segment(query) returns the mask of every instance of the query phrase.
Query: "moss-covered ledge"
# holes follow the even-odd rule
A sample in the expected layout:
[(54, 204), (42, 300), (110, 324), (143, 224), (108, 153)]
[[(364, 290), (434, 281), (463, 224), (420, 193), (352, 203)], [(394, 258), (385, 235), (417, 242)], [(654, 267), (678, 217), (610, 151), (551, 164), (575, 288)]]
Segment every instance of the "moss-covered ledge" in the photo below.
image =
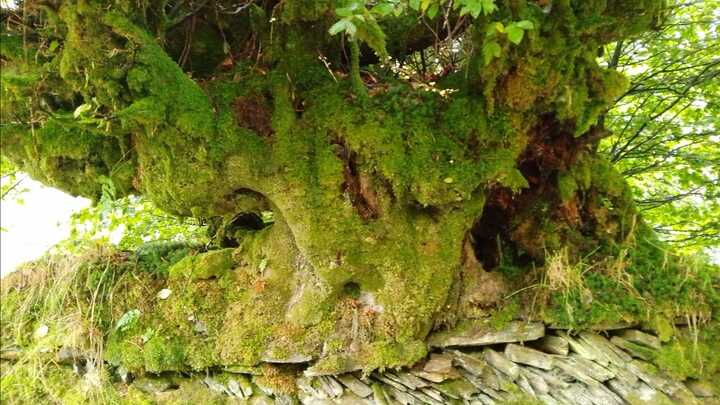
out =
[[(521, 342), (552, 355), (567, 349), (609, 368), (598, 349), (621, 351), (622, 367), (641, 367), (633, 373), (649, 373), (643, 381), (662, 397), (689, 404), (677, 396), (706, 388), (707, 381), (719, 381), (717, 301), (710, 290), (684, 285), (704, 276), (701, 268), (686, 266), (683, 278), (665, 278), (666, 287), (689, 294), (669, 300), (641, 288), (643, 308), (628, 306), (619, 324), (613, 307), (601, 314), (606, 286), (589, 284), (575, 290), (518, 293), (505, 305), (481, 315), (478, 311), (448, 326), (441, 327), (413, 346), (385, 347), (375, 342), (368, 346), (361, 345), (369, 330), (362, 328), (381, 308), (370, 294), (349, 286), (343, 293), (341, 309), (315, 313), (318, 319), (310, 324), (298, 323), (294, 307), (297, 263), (284, 263), (262, 249), (275, 239), (272, 226), (247, 238), (239, 248), (207, 251), (188, 246), (155, 244), (130, 254), (101, 246), (88, 249), (82, 257), (52, 256), (30, 264), (2, 279), (1, 312), (3, 373), (1, 382), (4, 393), (20, 401), (90, 399), (95, 395), (108, 395), (116, 400), (132, 402), (140, 398), (177, 400), (195, 386), (210, 387), (203, 395), (229, 401), (236, 383), (247, 382), (258, 392), (279, 396), (313, 393), (303, 383), (322, 390), (317, 375), (338, 375), (357, 370), (380, 386), (373, 395), (402, 396), (390, 381), (397, 377), (372, 374), (375, 369), (420, 370), (418, 376), (450, 399), (472, 390), (474, 380), (454, 381), (464, 373), (434, 370), (438, 346), (456, 367), (474, 367), (453, 349), (476, 352), (484, 346)], [(614, 350), (578, 331), (593, 329), (606, 330), (614, 322), (608, 334)], [(595, 299), (596, 307), (564, 306), (576, 292)], [(524, 353), (501, 347), (505, 355), (522, 366)], [(504, 363), (486, 352), (478, 357), (501, 369)], [(528, 393), (519, 379), (519, 388), (503, 388), (498, 392)], [(613, 387), (606, 378), (605, 385), (622, 397), (622, 386)], [(543, 326), (571, 329), (571, 336)], [(558, 325), (559, 319), (576, 319), (575, 324)], [(214, 382), (225, 386), (224, 391), (213, 393)], [(666, 309), (680, 310), (683, 300), (693, 304), (676, 313)], [(633, 325), (651, 333), (634, 332)], [(680, 391), (679, 380), (689, 384)], [(417, 363), (429, 356), (430, 364)], [(549, 293), (547, 303), (539, 299)]]

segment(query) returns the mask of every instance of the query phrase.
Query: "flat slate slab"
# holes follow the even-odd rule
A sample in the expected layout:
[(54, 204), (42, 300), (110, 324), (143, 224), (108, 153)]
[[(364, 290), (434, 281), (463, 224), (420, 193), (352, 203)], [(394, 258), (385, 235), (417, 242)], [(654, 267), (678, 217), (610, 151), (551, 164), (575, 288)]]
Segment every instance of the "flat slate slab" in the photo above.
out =
[(480, 346), (504, 343), (508, 343), (532, 341), (541, 338), (545, 335), (545, 327), (543, 323), (537, 322), (511, 321), (507, 325), (500, 329), (496, 329), (492, 324), (487, 321), (476, 321), (469, 323), (464, 323), (457, 328), (452, 330), (439, 332), (432, 335), (429, 339), (429, 345), (432, 347), (449, 347)]
[(528, 365), (545, 370), (549, 370), (553, 368), (553, 360), (551, 356), (537, 350), (515, 344), (508, 344), (506, 347), (504, 352), (507, 358), (516, 363)]

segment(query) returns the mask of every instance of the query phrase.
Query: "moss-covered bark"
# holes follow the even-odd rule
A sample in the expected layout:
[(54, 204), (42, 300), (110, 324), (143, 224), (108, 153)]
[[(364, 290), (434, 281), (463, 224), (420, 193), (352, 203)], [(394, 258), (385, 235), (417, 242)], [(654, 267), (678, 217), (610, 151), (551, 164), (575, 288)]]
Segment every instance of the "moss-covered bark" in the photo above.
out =
[[(640, 266), (659, 261), (661, 252), (636, 214), (625, 182), (593, 150), (604, 131), (597, 119), (624, 89), (625, 79), (596, 65), (595, 54), (603, 44), (649, 28), (661, 11), (662, 1), (553, 1), (550, 9), (525, 1), (499, 1), (498, 21), (531, 20), (535, 27), (518, 47), (501, 39), (502, 55), (485, 66), (481, 51), (490, 21), (483, 16), (466, 28), (467, 63), (435, 89), (417, 87), (374, 68), (373, 83), (363, 83), (353, 46), (353, 68), (342, 72), (344, 45), (327, 33), (334, 5), (326, 1), (290, 1), (251, 6), (241, 14), (223, 14), (224, 2), (212, 2), (200, 10), (158, 2), (68, 1), (57, 6), (26, 3), (31, 34), (8, 30), (3, 35), (2, 61), (2, 153), (39, 180), (76, 194), (97, 198), (108, 185), (120, 194), (141, 193), (169, 212), (211, 220), (235, 249), (200, 253), (176, 263), (163, 278), (128, 283), (124, 303), (112, 307), (121, 313), (139, 308), (145, 316), (130, 329), (107, 331), (107, 361), (150, 372), (228, 365), (254, 365), (264, 358), (278, 360), (319, 359), (319, 371), (409, 365), (426, 354), (425, 338), (434, 329), (453, 325), (460, 319), (485, 316), (507, 304), (502, 300), (514, 290), (544, 279), (546, 259), (566, 252), (568, 267), (591, 255), (597, 265), (586, 283), (543, 289), (548, 319), (573, 325), (644, 318), (645, 289), (617, 306), (611, 299), (614, 292), (638, 292), (624, 274), (636, 272), (638, 281), (650, 275), (629, 265), (611, 273), (633, 242), (649, 247), (651, 259), (626, 260)], [(238, 217), (272, 209), (276, 224), (262, 230), (235, 232)], [(558, 309), (573, 299), (581, 310), (593, 288), (597, 290), (593, 309), (570, 315)], [(144, 292), (148, 284), (173, 290), (171, 297), (161, 302)], [(663, 315), (671, 317), (682, 311), (675, 307)], [(185, 35), (182, 48), (176, 36)]]

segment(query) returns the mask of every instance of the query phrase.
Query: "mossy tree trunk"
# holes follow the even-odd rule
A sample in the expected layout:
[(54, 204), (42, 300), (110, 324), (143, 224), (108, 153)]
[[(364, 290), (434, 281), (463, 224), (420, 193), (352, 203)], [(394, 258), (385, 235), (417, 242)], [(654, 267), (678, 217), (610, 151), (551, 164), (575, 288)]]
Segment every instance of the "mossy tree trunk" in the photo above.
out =
[[(298, 355), (323, 358), (328, 369), (407, 365), (426, 354), (425, 338), (432, 330), (502, 308), (504, 297), (528, 281), (499, 270), (542, 268), (546, 254), (563, 249), (575, 260), (595, 251), (596, 257), (612, 256), (642, 228), (624, 180), (594, 152), (605, 131), (597, 120), (624, 89), (625, 79), (595, 62), (601, 46), (649, 28), (660, 12), (661, 1), (497, 1), (499, 9), (492, 17), (481, 17), (463, 26), (464, 62), (431, 89), (397, 78), (390, 68), (368, 64), (375, 59), (367, 48), (353, 70), (348, 43), (327, 33), (335, 18), (331, 1), (256, 2), (236, 14), (234, 1), (182, 2), (24, 2), (23, 22), (4, 10), (8, 28), (3, 34), (2, 153), (38, 180), (78, 195), (96, 198), (109, 186), (119, 194), (140, 193), (171, 213), (210, 221), (219, 246), (235, 248), (199, 254), (172, 267), (169, 280), (188, 276), (204, 286), (187, 290), (186, 304), (217, 315), (209, 324), (214, 364), (252, 364), (263, 358), (294, 360)], [(432, 34), (415, 27), (417, 16), (380, 18), (390, 56), (397, 58), (432, 45)], [(482, 52), (490, 22), (532, 21), (534, 27), (517, 46), (500, 36), (501, 55), (485, 62)], [(256, 218), (272, 210), (275, 224), (263, 229)], [(167, 309), (157, 323), (178, 315)]]

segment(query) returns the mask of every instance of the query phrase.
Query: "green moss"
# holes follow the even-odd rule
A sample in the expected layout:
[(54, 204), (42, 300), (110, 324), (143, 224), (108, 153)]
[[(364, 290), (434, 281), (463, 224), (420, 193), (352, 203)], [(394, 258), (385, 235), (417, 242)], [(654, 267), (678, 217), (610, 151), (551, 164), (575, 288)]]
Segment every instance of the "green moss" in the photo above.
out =
[(538, 405), (543, 403), (543, 402), (521, 390), (516, 384), (510, 383), (504, 383), (502, 388), (510, 394), (509, 398), (504, 403), (511, 405)]
[(518, 319), (521, 313), (520, 299), (514, 298), (513, 299), (504, 303), (501, 308), (493, 312), (489, 320), (491, 326), (496, 330), (500, 330), (507, 326), (512, 321)]
[(368, 353), (367, 357), (363, 358), (362, 367), (368, 372), (376, 369), (393, 368), (397, 368), (416, 363), (427, 355), (427, 347), (424, 341), (416, 340), (417, 341), (397, 342), (390, 342), (386, 341), (374, 342), (367, 348)]
[(578, 188), (576, 181), (572, 176), (567, 174), (563, 174), (558, 176), (558, 190), (561, 200), (564, 202), (571, 200), (575, 195)]
[(220, 249), (222, 250), (211, 251), (194, 255), (188, 255), (169, 268), (169, 278), (176, 278), (183, 277), (197, 280), (202, 280), (220, 277), (230, 270), (234, 267), (233, 254), (233, 249)]
[[(582, 136), (624, 86), (622, 77), (598, 68), (594, 52), (603, 44), (612, 28), (645, 19), (610, 10), (600, 1), (590, 7), (563, 1), (547, 14), (531, 4), (500, 5), (497, 17), (505, 22), (523, 17), (536, 25), (518, 47), (499, 37), (503, 55), (485, 67), (480, 52), (469, 56), (462, 91), (440, 93), (376, 73), (380, 81), (361, 102), (350, 91), (361, 86), (358, 46), (353, 49), (352, 77), (344, 80), (338, 72), (336, 41), (326, 33), (334, 5), (324, 0), (292, 0), (273, 11), (274, 22), (257, 6), (251, 22), (260, 30), (247, 44), (260, 53), (223, 72), (213, 66), (225, 54), (205, 46), (219, 36), (202, 22), (188, 52), (205, 56), (202, 81), (191, 78), (163, 48), (164, 8), (145, 2), (128, 3), (111, 10), (92, 2), (63, 2), (54, 35), (57, 47), (33, 62), (16, 61), (3, 71), (3, 97), (25, 122), (39, 120), (34, 129), (20, 124), (3, 127), (3, 152), (33, 175), (73, 193), (96, 197), (111, 184), (121, 194), (139, 191), (169, 212), (209, 221), (227, 229), (216, 236), (238, 242), (239, 248), (195, 254), (190, 250), (142, 252), (116, 272), (90, 269), (81, 291), (114, 284), (103, 293), (94, 320), (107, 336), (108, 359), (138, 372), (199, 369), (220, 365), (255, 365), (266, 355), (321, 354), (329, 359), (345, 354), (368, 368), (409, 365), (425, 353), (423, 342), (441, 313), (452, 311), (451, 290), (459, 288), (463, 240), (481, 213), (487, 192), (498, 184), (517, 192), (530, 185), (516, 166), (541, 115), (551, 114)], [(612, 249), (634, 229), (636, 212), (627, 186), (607, 162), (585, 156), (557, 181), (563, 201), (580, 192), (597, 224), (596, 235), (587, 235), (551, 219), (555, 214), (545, 201), (518, 215), (517, 234), (529, 242), (521, 248), (537, 258), (568, 243), (580, 254), (602, 243)], [(585, 325), (639, 315), (643, 309), (623, 278), (591, 271), (584, 288), (556, 295), (553, 316), (562, 322)], [(707, 292), (707, 277), (681, 285), (669, 269), (660, 271), (663, 284), (653, 282), (649, 268), (633, 264), (632, 288), (657, 299), (666, 294), (686, 306), (694, 292)], [(258, 232), (236, 228), (239, 214), (272, 209), (276, 223)], [(471, 49), (480, 50), (486, 38), (486, 17), (480, 17), (466, 39)], [(44, 116), (36, 94), (51, 94), (62, 107)], [(136, 309), (142, 314), (127, 331), (112, 328), (123, 314)], [(27, 341), (31, 326), (42, 320), (43, 309), (12, 333)], [(650, 3), (616, 8), (641, 13), (657, 11)], [(233, 43), (238, 29), (225, 24), (220, 36)], [(517, 309), (510, 305), (496, 314), (498, 326)], [(163, 288), (173, 292), (164, 300), (156, 295)], [(246, 100), (259, 111), (242, 111)], [(20, 119), (3, 112), (3, 121)], [(330, 58), (327, 67), (317, 56)]]
[(715, 375), (720, 373), (720, 354), (717, 349), (717, 344), (719, 335), (717, 326), (704, 327), (696, 332), (697, 336), (690, 330), (684, 330), (671, 340), (669, 344), (663, 345), (656, 355), (654, 359), (659, 368), (667, 373), (672, 377), (679, 380), (690, 378), (713, 380)]
[(177, 371), (185, 369), (185, 351), (184, 344), (179, 340), (158, 335), (155, 335), (143, 345), (143, 357), (145, 366), (145, 370), (152, 372), (173, 371)]

